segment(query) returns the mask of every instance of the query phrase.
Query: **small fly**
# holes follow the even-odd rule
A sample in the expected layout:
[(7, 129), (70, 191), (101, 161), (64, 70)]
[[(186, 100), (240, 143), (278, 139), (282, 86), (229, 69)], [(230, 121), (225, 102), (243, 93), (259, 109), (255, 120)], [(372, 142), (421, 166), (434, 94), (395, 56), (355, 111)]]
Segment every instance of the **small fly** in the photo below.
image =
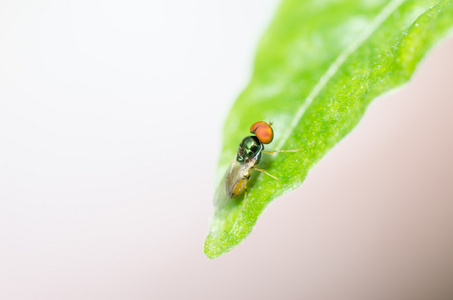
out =
[(296, 152), (300, 150), (286, 150), (264, 151), (264, 144), (270, 144), (272, 141), (274, 136), (271, 122), (267, 123), (263, 121), (260, 121), (253, 124), (250, 129), (250, 133), (255, 135), (245, 137), (240, 144), (238, 150), (237, 154), (227, 171), (217, 190), (215, 197), (214, 202), (217, 207), (221, 207), (225, 205), (229, 199), (237, 197), (244, 191), (245, 191), (243, 206), (245, 208), (247, 193), (247, 183), (254, 169), (255, 170), (261, 172), (277, 180), (279, 179), (264, 170), (257, 167), (257, 165), (260, 161), (262, 153), (268, 154), (280, 152)]

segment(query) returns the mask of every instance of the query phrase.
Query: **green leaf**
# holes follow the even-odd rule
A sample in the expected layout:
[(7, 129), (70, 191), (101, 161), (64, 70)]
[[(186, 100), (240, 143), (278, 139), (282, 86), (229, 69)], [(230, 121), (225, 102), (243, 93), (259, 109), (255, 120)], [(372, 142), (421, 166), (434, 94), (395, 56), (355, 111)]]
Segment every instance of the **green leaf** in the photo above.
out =
[(249, 134), (248, 129), (256, 120), (272, 121), (275, 135), (273, 143), (265, 146), (267, 150), (280, 149), (303, 149), (296, 153), (284, 153), (265, 155), (259, 166), (280, 179), (276, 180), (255, 171), (249, 182), (246, 206), (242, 208), (242, 196), (230, 200), (227, 206), (215, 212), (205, 244), (205, 254), (211, 259), (226, 253), (243, 241), (251, 232), (259, 216), (271, 201), (301, 185), (308, 172), (322, 156), (356, 126), (371, 101), (378, 96), (407, 82), (421, 59), (433, 45), (452, 31), (453, 21), (453, 0), (397, 0), (393, 1), (359, 0), (284, 0), (271, 24), (259, 45), (251, 81), (231, 109), (224, 128), (224, 143), (218, 166), (217, 180), (221, 178), (235, 155), (240, 141)]

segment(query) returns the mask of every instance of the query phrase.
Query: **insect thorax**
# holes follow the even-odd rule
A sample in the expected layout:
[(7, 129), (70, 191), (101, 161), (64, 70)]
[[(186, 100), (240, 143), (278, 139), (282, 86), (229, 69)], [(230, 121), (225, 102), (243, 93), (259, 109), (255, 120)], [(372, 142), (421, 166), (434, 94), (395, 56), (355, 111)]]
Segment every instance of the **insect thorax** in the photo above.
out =
[(244, 138), (239, 146), (236, 158), (238, 162), (248, 162), (252, 160), (256, 160), (256, 163), (258, 163), (261, 157), (261, 152), (264, 148), (263, 144), (259, 140), (256, 136), (249, 136), (245, 138)]

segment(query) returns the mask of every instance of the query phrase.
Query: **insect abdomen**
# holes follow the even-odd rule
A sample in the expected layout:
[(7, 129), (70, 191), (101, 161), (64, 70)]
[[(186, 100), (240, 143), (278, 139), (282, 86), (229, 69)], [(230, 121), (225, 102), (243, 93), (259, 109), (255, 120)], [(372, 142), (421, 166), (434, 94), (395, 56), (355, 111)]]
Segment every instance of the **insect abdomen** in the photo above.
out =
[(242, 192), (246, 186), (246, 184), (248, 180), (248, 178), (244, 178), (240, 180), (235, 187), (227, 187), (227, 192), (229, 197), (232, 198), (239, 196)]

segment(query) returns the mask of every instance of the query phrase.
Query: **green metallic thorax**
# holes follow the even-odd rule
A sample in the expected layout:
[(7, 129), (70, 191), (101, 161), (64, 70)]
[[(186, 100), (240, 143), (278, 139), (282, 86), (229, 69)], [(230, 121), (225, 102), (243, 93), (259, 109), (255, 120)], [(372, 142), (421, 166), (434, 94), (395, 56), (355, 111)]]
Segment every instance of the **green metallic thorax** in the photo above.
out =
[(238, 162), (248, 162), (254, 159), (258, 163), (261, 157), (261, 153), (264, 148), (264, 146), (260, 140), (255, 136), (249, 136), (245, 138), (244, 138), (239, 146), (239, 147), (236, 158)]

